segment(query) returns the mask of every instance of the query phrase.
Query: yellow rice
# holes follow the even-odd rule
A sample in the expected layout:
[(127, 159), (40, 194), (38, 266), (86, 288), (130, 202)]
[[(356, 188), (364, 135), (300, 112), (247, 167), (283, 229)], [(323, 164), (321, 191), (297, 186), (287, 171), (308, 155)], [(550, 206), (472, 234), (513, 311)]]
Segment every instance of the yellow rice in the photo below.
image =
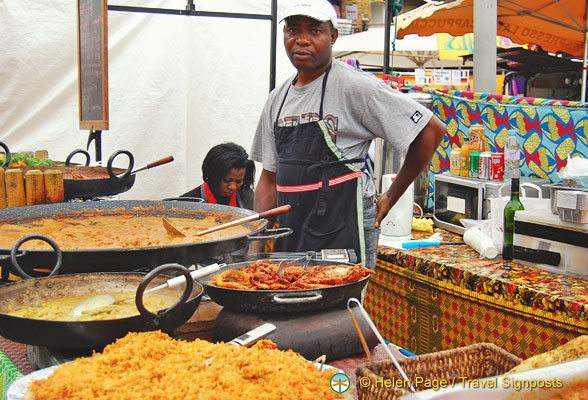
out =
[(160, 331), (140, 333), (131, 333), (105, 348), (102, 353), (94, 353), (91, 357), (79, 358), (58, 368), (49, 378), (33, 382), (28, 388), (35, 400), (66, 399), (115, 399), (119, 400), (170, 399), (232, 400), (237, 399), (294, 399), (299, 400), (340, 399), (341, 395), (333, 392), (329, 385), (333, 371), (319, 372), (317, 368), (294, 352), (277, 350), (272, 342), (262, 341), (259, 346), (244, 348), (222, 343), (215, 344), (198, 339), (191, 342), (175, 340)]

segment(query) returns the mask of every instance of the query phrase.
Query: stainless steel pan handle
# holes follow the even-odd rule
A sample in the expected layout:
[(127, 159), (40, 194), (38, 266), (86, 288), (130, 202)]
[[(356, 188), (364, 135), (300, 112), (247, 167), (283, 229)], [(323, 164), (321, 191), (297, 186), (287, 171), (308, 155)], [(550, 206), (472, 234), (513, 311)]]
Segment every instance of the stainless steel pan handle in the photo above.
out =
[(310, 292), (306, 294), (295, 293), (297, 294), (291, 294), (283, 293), (276, 294), (272, 297), (272, 301), (279, 304), (300, 304), (307, 303), (316, 302), (322, 299), (323, 295), (319, 292)]
[(247, 235), (248, 240), (265, 240), (274, 239), (286, 236), (292, 234), (293, 230), (290, 228), (278, 228), (274, 229), (266, 229), (253, 235)]

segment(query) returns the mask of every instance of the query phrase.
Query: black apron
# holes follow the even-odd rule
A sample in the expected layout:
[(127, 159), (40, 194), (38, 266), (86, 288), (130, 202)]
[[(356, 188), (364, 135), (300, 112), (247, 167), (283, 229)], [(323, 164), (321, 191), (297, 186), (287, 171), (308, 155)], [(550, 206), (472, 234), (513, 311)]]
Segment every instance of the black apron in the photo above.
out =
[(275, 251), (295, 252), (312, 250), (317, 251), (330, 248), (345, 249), (354, 249), (356, 254), (361, 260), (365, 261), (365, 241), (363, 225), (363, 194), (362, 171), (352, 163), (364, 163), (363, 159), (345, 159), (332, 140), (326, 123), (323, 119), (323, 102), (327, 80), (330, 66), (323, 76), (319, 116), (319, 121), (301, 124), (291, 127), (278, 127), (279, 117), (289, 91), (288, 89), (280, 106), (274, 125), (275, 141), (279, 159), (276, 175), (278, 205), (291, 204), (290, 212), (279, 215), (279, 226), (292, 228), (293, 234), (276, 240)]

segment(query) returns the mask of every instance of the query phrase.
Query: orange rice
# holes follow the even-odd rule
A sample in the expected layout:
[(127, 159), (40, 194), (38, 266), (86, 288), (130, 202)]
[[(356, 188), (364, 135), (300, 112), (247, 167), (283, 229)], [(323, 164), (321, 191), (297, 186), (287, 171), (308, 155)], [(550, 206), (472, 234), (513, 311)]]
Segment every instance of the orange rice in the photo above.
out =
[(340, 399), (341, 395), (332, 391), (329, 384), (334, 371), (319, 372), (316, 367), (291, 350), (283, 351), (276, 349), (274, 342), (260, 341), (258, 346), (247, 348), (221, 343), (215, 344), (198, 339), (192, 342), (175, 340), (159, 331), (140, 333), (131, 333), (105, 348), (102, 353), (94, 353), (91, 357), (79, 358), (58, 368), (49, 378), (32, 382), (28, 389), (35, 400), (64, 399), (138, 399), (200, 399), (204, 400), (265, 399), (271, 400), (284, 399), (308, 400), (327, 399)]

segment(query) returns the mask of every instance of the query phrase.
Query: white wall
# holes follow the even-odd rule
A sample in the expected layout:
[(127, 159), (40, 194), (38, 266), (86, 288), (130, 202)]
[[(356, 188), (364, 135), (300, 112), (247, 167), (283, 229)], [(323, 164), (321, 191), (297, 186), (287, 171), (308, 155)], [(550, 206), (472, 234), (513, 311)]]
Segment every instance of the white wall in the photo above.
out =
[[(226, 141), (235, 141), (249, 150), (258, 118), (269, 90), (270, 21), (228, 18), (194, 17), (108, 11), (110, 129), (102, 133), (103, 160), (118, 149), (128, 149), (134, 154), (137, 167), (171, 154), (176, 158), (173, 163), (139, 173), (133, 188), (119, 197), (122, 199), (159, 199), (178, 195), (200, 184), (202, 159), (211, 146)], [(76, 5), (70, 0), (37, 1), (29, 0), (3, 0), (0, 5), (0, 139), (15, 152), (47, 148), (52, 159), (62, 160), (74, 149), (85, 147), (89, 131), (79, 129), (77, 81)], [(270, 0), (200, 0), (195, 2), (198, 10), (270, 14)], [(278, 28), (276, 85), (295, 72), (283, 50), (280, 24)], [(108, 4), (184, 9), (186, 2), (177, 0), (124, 1), (108, 0)], [(117, 166), (125, 167), (126, 159), (122, 155)], [(281, 0), (278, 11), (283, 10), (286, 0)], [(94, 158), (94, 144), (89, 151)]]

